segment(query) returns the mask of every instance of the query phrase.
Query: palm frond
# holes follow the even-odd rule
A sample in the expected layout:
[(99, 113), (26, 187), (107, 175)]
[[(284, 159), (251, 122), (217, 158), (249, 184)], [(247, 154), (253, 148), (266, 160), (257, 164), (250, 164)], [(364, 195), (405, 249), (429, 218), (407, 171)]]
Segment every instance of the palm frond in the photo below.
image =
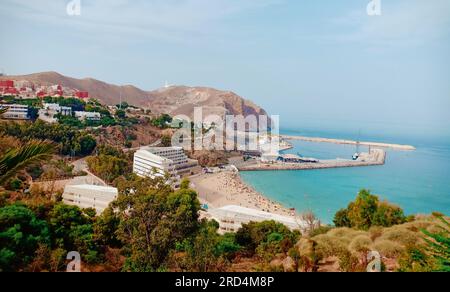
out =
[(54, 152), (55, 147), (53, 143), (46, 141), (39, 141), (33, 140), (24, 145), (20, 147), (11, 149), (6, 152), (0, 159), (0, 185), (2, 185), (9, 179), (15, 175), (21, 170), (27, 167), (36, 163), (44, 161), (47, 159), (49, 159)]

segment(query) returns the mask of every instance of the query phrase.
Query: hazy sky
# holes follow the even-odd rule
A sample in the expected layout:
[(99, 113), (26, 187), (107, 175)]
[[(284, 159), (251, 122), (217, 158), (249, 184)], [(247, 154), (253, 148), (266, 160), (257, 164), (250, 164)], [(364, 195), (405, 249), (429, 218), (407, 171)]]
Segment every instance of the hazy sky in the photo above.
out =
[(0, 8), (2, 44), (0, 48), (0, 66), (9, 74), (24, 74), (50, 70), (74, 77), (91, 77), (117, 84), (132, 84), (145, 89), (159, 88), (167, 81), (172, 84), (213, 87), (233, 91), (261, 105), (273, 114), (280, 114), (282, 123), (286, 126), (336, 127), (385, 129), (392, 128), (422, 132), (450, 132), (450, 0), (381, 0), (382, 16), (368, 16), (365, 9), (370, 0), (327, 1), (323, 0), (101, 0), (82, 0), (81, 16), (68, 16), (66, 10), (67, 0), (1, 0)]

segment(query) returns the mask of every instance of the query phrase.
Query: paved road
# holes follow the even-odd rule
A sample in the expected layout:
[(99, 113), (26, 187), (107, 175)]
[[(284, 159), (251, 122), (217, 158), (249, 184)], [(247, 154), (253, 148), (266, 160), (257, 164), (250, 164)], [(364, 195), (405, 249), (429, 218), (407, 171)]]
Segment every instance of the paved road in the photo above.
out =
[(107, 186), (108, 184), (103, 180), (92, 173), (89, 170), (86, 160), (86, 158), (82, 158), (73, 162), (72, 164), (74, 167), (74, 172), (78, 172), (83, 171), (88, 174), (86, 177), (78, 177), (74, 178), (74, 182), (98, 185)]
[[(137, 147), (133, 148), (124, 148), (123, 150), (125, 153), (139, 150), (142, 147)], [(148, 147), (156, 147), (162, 143), (162, 140), (160, 139), (149, 145), (146, 146)]]

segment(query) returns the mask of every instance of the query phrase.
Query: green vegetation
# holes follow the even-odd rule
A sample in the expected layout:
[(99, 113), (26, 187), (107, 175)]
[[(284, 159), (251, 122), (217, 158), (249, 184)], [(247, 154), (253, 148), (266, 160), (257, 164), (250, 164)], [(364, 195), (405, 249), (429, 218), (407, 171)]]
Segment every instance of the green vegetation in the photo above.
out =
[(407, 221), (402, 209), (387, 202), (380, 202), (378, 197), (373, 195), (367, 190), (361, 190), (354, 202), (350, 203), (347, 209), (342, 209), (336, 213), (334, 220), (336, 227), (349, 227), (366, 230), (373, 226), (378, 226), (389, 227), (397, 224), (401, 224)]
[(17, 148), (13, 148), (7, 151), (0, 159), (0, 184), (3, 184), (13, 177), (21, 170), (32, 165), (43, 161), (49, 158), (53, 154), (54, 148), (52, 144), (48, 142), (42, 141), (33, 141), (33, 140), (22, 146)]
[(25, 265), (31, 261), (36, 250), (40, 244), (49, 244), (50, 239), (48, 227), (45, 221), (37, 219), (34, 213), (26, 207), (19, 204), (14, 204), (0, 209), (0, 272), (18, 271)]
[[(199, 220), (200, 203), (196, 192), (190, 189), (190, 180), (183, 180), (178, 191), (166, 184), (166, 178), (141, 178), (131, 173), (131, 153), (124, 153), (121, 149), (105, 144), (97, 146), (93, 136), (67, 126), (36, 123), (5, 123), (0, 125), (0, 180), (4, 187), (0, 187), (0, 271), (63, 271), (68, 251), (79, 251), (83, 261), (83, 271), (173, 271), (203, 272), (250, 271), (302, 271), (306, 272), (329, 271), (365, 271), (368, 263), (367, 255), (368, 251), (378, 251), (383, 259), (382, 270), (410, 272), (435, 271), (449, 271), (450, 256), (448, 219), (441, 214), (406, 218), (400, 208), (381, 201), (368, 191), (362, 190), (348, 208), (340, 210), (335, 217), (335, 226), (313, 226), (316, 220), (311, 212), (301, 217), (308, 222), (309, 228), (302, 234), (274, 221), (245, 223), (236, 233), (220, 234), (219, 224), (211, 220)], [(87, 159), (90, 170), (119, 188), (119, 198), (98, 217), (95, 210), (64, 205), (56, 190), (43, 190), (36, 184), (30, 187), (29, 177), (54, 177), (70, 175), (74, 169), (54, 152), (64, 153), (91, 153), (96, 148), (95, 155)]]
[(87, 162), (90, 170), (97, 175), (106, 181), (110, 183), (114, 182), (118, 177), (130, 175), (132, 166), (131, 163), (131, 159), (125, 155), (122, 150), (109, 146), (102, 145), (98, 149), (98, 155), (94, 156), (88, 157)]
[(71, 107), (73, 111), (85, 111), (86, 104), (84, 101), (77, 98), (54, 97), (44, 97), (44, 99), (43, 99), (45, 103), (55, 103), (61, 105), (59, 106)]
[(430, 254), (437, 264), (437, 270), (439, 271), (450, 272), (450, 223), (445, 219), (443, 214), (436, 213), (432, 214), (440, 221), (444, 224), (440, 226), (436, 232), (431, 232), (427, 230), (421, 230), (426, 236), (425, 240), (428, 246), (427, 249)]
[[(154, 180), (137, 179), (121, 185), (122, 191), (118, 200), (113, 206), (119, 210), (120, 222), (118, 233), (119, 237), (128, 250), (127, 259), (123, 270), (130, 271), (139, 271), (139, 272), (164, 270), (164, 264), (168, 258), (170, 252), (175, 246), (176, 242), (182, 241), (198, 228), (198, 212), (200, 208), (200, 204), (197, 199), (197, 195), (194, 191), (187, 189), (176, 191), (171, 190), (162, 179)], [(134, 212), (129, 212), (130, 207)]]
[(0, 134), (8, 136), (12, 136), (23, 141), (29, 141), (34, 139), (39, 140), (49, 140), (56, 143), (58, 147), (58, 152), (64, 155), (78, 155), (82, 156), (89, 155), (95, 149), (96, 143), (95, 138), (85, 132), (74, 129), (68, 126), (53, 124), (48, 124), (42, 121), (37, 121), (33, 123), (4, 123), (0, 124)]
[(167, 114), (164, 114), (152, 120), (151, 123), (154, 126), (163, 129), (169, 128), (172, 121), (173, 120), (171, 116)]

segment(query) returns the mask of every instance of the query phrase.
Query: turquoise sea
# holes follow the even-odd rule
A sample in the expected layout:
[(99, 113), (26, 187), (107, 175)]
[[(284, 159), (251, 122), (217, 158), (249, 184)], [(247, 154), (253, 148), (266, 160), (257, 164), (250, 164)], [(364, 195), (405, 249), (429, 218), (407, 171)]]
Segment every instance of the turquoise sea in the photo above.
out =
[[(240, 174), (244, 181), (269, 198), (283, 204), (287, 207), (295, 207), (297, 211), (312, 210), (324, 223), (331, 223), (336, 211), (346, 206), (353, 200), (360, 189), (367, 188), (382, 199), (387, 200), (400, 206), (404, 209), (406, 214), (430, 213), (437, 210), (450, 216), (450, 141), (446, 139), (441, 139), (405, 137), (361, 136), (357, 133), (353, 134), (335, 132), (303, 131), (284, 130), (281, 134), (292, 135), (304, 135), (320, 137), (356, 139), (360, 136), (362, 141), (374, 141), (407, 144), (417, 147), (416, 151), (401, 151), (389, 150), (386, 164), (382, 166), (318, 170), (296, 171), (244, 172)], [(355, 152), (355, 146), (293, 141), (295, 148), (286, 153), (299, 153), (304, 156), (325, 159), (341, 158), (350, 159)], [(362, 147), (361, 151), (368, 150)]]

